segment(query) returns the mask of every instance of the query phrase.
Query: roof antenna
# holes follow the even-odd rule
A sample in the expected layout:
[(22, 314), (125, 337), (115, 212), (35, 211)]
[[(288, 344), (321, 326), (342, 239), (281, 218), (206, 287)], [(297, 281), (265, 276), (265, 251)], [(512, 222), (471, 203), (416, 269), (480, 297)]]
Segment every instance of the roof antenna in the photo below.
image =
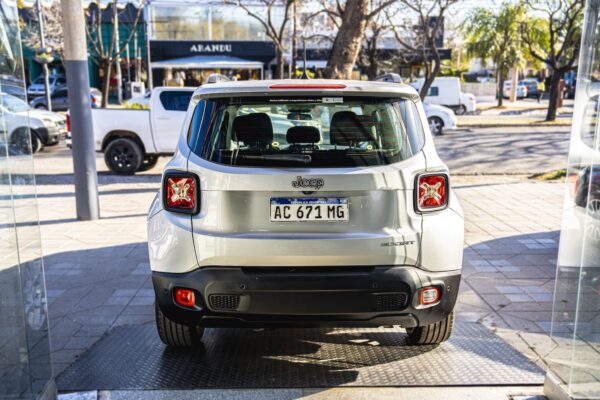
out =
[(302, 75), (300, 79), (306, 80), (309, 79), (307, 72), (307, 63), (306, 44), (306, 39), (303, 35), (303, 71)]

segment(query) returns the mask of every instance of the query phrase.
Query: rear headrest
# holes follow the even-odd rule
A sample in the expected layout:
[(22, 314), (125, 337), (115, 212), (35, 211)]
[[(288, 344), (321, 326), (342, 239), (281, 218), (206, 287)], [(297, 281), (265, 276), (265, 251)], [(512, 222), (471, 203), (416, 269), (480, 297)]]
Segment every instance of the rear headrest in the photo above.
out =
[(302, 143), (310, 143), (312, 144), (320, 142), (321, 138), (319, 129), (315, 127), (311, 126), (294, 126), (287, 130), (286, 138), (287, 142), (291, 144)]
[(271, 144), (273, 141), (273, 129), (271, 120), (266, 113), (254, 113), (252, 114), (238, 116), (233, 120), (232, 133), (232, 139), (235, 141), (239, 141), (248, 144), (260, 143), (261, 144)]
[(365, 115), (357, 115), (351, 111), (338, 111), (332, 117), (330, 127), (330, 144), (347, 146), (353, 143), (376, 141), (374, 133), (374, 122), (371, 116)]

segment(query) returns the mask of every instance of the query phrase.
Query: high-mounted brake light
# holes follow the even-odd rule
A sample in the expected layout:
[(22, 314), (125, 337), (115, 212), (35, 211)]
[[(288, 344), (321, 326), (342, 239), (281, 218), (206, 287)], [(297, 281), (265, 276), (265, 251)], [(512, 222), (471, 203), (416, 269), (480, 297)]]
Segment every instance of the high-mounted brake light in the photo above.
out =
[(448, 203), (449, 188), (448, 179), (448, 175), (441, 173), (433, 173), (431, 174), (427, 174), (419, 175), (416, 180), (416, 209), (420, 212), (440, 210), (446, 207)]
[(194, 307), (196, 303), (195, 300), (195, 295), (194, 291), (190, 289), (180, 288), (176, 288), (174, 291), (174, 299), (176, 303), (184, 307)]
[(305, 89), (309, 90), (313, 89), (342, 89), (346, 88), (346, 84), (273, 84), (268, 87), (271, 89)]
[(197, 176), (193, 174), (182, 172), (178, 172), (166, 171), (163, 181), (163, 204), (165, 209), (172, 212), (188, 214), (197, 214), (199, 211), (199, 181)]

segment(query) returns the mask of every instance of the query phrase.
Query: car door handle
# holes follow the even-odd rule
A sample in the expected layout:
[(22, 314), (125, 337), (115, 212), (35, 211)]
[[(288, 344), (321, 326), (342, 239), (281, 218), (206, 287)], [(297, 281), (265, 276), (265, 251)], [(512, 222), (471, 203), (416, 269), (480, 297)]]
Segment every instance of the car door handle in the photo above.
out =
[(168, 117), (157, 117), (158, 120), (169, 120), (172, 118)]

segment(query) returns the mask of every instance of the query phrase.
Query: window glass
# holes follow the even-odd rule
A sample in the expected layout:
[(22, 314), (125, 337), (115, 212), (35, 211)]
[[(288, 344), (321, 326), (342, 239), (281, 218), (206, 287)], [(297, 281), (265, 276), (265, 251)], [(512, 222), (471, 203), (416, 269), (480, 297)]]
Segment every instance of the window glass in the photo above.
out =
[(0, 94), (0, 103), (4, 109), (10, 112), (14, 113), (26, 111), (30, 108), (28, 104), (24, 101), (14, 96), (6, 94)]
[(166, 110), (171, 111), (187, 111), (188, 106), (192, 95), (192, 91), (165, 91), (160, 94), (160, 99), (161, 103)]
[(254, 98), (205, 100), (196, 107), (190, 130), (190, 146), (196, 154), (205, 160), (228, 165), (278, 167), (344, 167), (386, 165), (406, 159), (419, 152), (424, 144), (423, 130), (415, 104), (409, 99), (341, 98), (328, 98), (327, 103), (318, 98), (296, 98)]
[(439, 87), (435, 86), (431, 86), (428, 92), (428, 96), (439, 96)]

